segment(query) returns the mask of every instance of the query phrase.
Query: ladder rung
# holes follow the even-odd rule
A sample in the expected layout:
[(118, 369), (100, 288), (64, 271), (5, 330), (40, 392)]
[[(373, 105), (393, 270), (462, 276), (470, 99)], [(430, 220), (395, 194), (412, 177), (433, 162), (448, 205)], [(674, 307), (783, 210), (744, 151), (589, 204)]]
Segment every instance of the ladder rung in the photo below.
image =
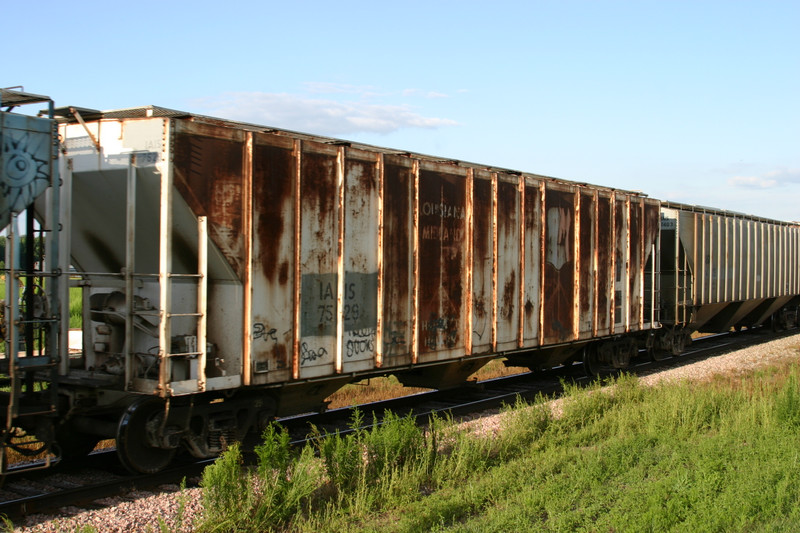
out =
[(16, 417), (30, 416), (34, 416), (50, 414), (54, 413), (56, 411), (50, 405), (45, 408), (45, 406), (29, 406), (26, 408), (20, 406), (17, 410)]
[(35, 356), (33, 357), (21, 357), (16, 360), (15, 368), (23, 370), (42, 369), (49, 368), (55, 366), (56, 364), (50, 357), (44, 356)]
[(16, 322), (17, 325), (34, 324), (39, 324), (54, 323), (59, 322), (58, 319), (36, 319), (34, 320), (20, 320)]

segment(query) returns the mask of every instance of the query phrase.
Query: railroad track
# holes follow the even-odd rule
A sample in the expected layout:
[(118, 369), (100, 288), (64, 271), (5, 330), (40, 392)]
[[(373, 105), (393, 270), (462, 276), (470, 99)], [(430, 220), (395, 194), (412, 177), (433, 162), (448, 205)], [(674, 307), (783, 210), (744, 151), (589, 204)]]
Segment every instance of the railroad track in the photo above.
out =
[[(68, 466), (60, 471), (37, 470), (16, 476), (8, 475), (0, 491), (0, 513), (13, 520), (32, 514), (52, 512), (65, 506), (84, 506), (90, 508), (101, 506), (97, 500), (124, 493), (131, 490), (152, 490), (164, 485), (176, 485), (187, 479), (191, 484), (213, 460), (187, 461), (154, 475), (130, 475), (119, 465), (114, 449), (92, 453), (83, 463)], [(504, 404), (513, 404), (518, 397), (532, 401), (537, 395), (556, 396), (562, 392), (562, 378), (579, 385), (591, 383), (580, 363), (547, 371), (531, 372), (473, 383), (456, 390), (427, 392), (358, 406), (365, 427), (379, 423), (384, 413), (389, 411), (402, 416), (414, 416), (423, 424), (434, 414), (458, 417), (498, 409)], [(641, 375), (694, 363), (730, 351), (797, 334), (797, 330), (768, 335), (761, 329), (750, 332), (713, 335), (696, 339), (688, 351), (680, 356), (653, 361), (644, 353), (628, 371)], [(300, 446), (310, 441), (312, 425), (325, 434), (350, 432), (355, 406), (314, 414), (285, 418), (278, 421), (290, 432), (293, 444)]]

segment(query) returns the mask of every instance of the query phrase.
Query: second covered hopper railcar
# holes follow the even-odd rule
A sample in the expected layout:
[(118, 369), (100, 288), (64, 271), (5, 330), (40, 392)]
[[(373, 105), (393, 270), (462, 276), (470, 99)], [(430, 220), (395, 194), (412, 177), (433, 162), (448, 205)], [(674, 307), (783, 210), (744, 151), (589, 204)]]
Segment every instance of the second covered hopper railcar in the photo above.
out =
[(800, 303), (800, 225), (716, 209), (664, 202), (662, 208), (660, 316), (663, 328), (659, 333), (659, 345), (677, 354), (683, 349), (691, 333), (697, 331), (714, 333), (766, 324), (782, 329), (797, 322), (797, 307)]

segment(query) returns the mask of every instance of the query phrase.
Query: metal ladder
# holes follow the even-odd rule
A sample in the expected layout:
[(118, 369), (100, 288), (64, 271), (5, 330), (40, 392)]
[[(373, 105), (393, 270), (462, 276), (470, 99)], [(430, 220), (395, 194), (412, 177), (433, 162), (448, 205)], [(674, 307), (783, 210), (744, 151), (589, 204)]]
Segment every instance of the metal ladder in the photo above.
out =
[[(15, 171), (29, 174), (24, 178), (10, 174), (2, 176), (4, 187), (12, 189), (15, 184), (20, 187), (11, 204), (4, 204), (9, 223), (7, 227), (5, 268), (2, 273), (6, 293), (2, 308), (2, 316), (4, 353), (0, 357), (0, 385), (8, 390), (0, 395), (4, 419), (0, 430), (0, 474), (7, 473), (7, 449), (13, 449), (25, 457), (45, 453), (45, 464), (33, 463), (24, 468), (16, 468), (15, 472), (48, 467), (52, 457), (50, 449), (54, 432), (41, 427), (41, 422), (50, 416), (54, 431), (56, 421), (58, 394), (59, 333), (61, 320), (60, 303), (62, 296), (61, 274), (58, 269), (60, 190), (58, 166), (58, 138), (55, 130), (53, 101), (46, 97), (16, 91), (2, 90), (2, 105), (9, 111), (19, 104), (48, 103), (48, 116), (44, 118), (27, 118), (4, 112), (3, 121), (4, 127), (0, 132), (5, 157), (20, 159), (12, 166)], [(33, 202), (36, 194), (44, 194), (46, 227), (35, 231)], [(26, 221), (24, 258), (22, 252), (22, 219)], [(33, 187), (34, 180), (45, 178), (45, 184)], [(35, 250), (42, 241), (46, 242), (38, 257)], [(38, 438), (27, 432), (32, 428), (36, 429)], [(6, 120), (10, 121), (9, 131), (5, 131)]]

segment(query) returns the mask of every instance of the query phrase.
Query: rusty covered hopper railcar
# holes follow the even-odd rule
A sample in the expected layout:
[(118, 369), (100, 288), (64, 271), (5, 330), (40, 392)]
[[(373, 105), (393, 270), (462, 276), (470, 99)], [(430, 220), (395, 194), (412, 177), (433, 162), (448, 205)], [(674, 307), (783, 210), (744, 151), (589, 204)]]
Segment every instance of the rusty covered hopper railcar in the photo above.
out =
[[(528, 366), (545, 366), (570, 358), (582, 341), (653, 328), (658, 321), (653, 298), (659, 203), (641, 195), (433, 158), (150, 108), (106, 113), (61, 127), (71, 161), (73, 263), (86, 273), (132, 272), (135, 301), (142, 304), (131, 334), (143, 338), (118, 366), (124, 368), (126, 390), (169, 396), (215, 389), (333, 379), (438, 364), (440, 368), (401, 375), (405, 382), (434, 387), (459, 383), (493, 353), (549, 348), (529, 355)], [(100, 276), (91, 276), (96, 311), (84, 332), (94, 366), (110, 352), (108, 322), (101, 314), (121, 291), (100, 289)], [(198, 271), (198, 217), (207, 217), (209, 251)], [(207, 294), (198, 300), (197, 273), (207, 272)], [(163, 357), (159, 364), (136, 353), (152, 353), (155, 340)], [(171, 347), (180, 342), (194, 347), (186, 357)], [(308, 408), (282, 401), (281, 412)], [(205, 336), (208, 350), (195, 346)], [(203, 324), (193, 314), (208, 315)]]
[[(153, 107), (104, 112), (71, 107), (55, 110), (61, 142), (60, 179), (32, 206), (48, 235), (47, 272), (38, 272), (35, 261), (28, 259), (23, 276), (55, 291), (61, 281), (63, 292), (42, 304), (36, 318), (61, 334), (46, 337), (55, 401), (43, 400), (53, 417), (32, 419), (29, 428), (64, 457), (87, 453), (99, 438), (116, 438), (120, 457), (131, 470), (146, 472), (163, 468), (181, 445), (198, 457), (212, 456), (275, 416), (320, 409), (329, 394), (346, 383), (370, 375), (395, 373), (403, 383), (439, 388), (455, 386), (492, 358), (505, 354), (512, 364), (536, 368), (556, 365), (589, 355), (591, 361), (622, 367), (658, 326), (659, 202), (639, 194), (199, 116)], [(82, 290), (82, 346), (68, 354), (68, 315), (67, 283)], [(22, 422), (9, 415), (7, 427)], [(27, 313), (35, 313), (33, 293)]]

